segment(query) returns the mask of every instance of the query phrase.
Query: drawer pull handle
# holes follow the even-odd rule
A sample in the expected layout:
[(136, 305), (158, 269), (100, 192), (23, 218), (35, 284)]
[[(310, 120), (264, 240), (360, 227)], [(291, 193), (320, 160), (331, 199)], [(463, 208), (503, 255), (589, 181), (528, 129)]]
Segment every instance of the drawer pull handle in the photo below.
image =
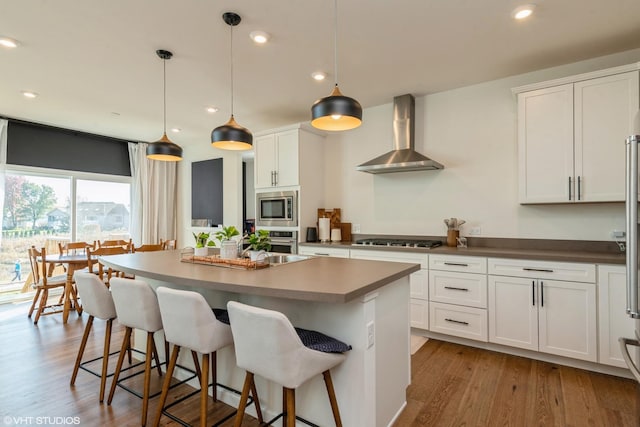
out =
[(328, 253), (320, 253), (316, 252), (315, 254), (314, 252), (314, 255), (319, 256), (330, 256), (330, 254)]
[(469, 267), (467, 263), (462, 263), (448, 262), (444, 262), (444, 265), (455, 266)]
[(524, 271), (528, 271), (539, 272), (553, 273), (554, 271), (555, 270), (549, 269), (545, 269), (527, 268), (523, 268)]
[(468, 292), (469, 290), (470, 289), (457, 287), (448, 286), (444, 286), (445, 289), (455, 290)]
[(458, 324), (465, 325), (469, 325), (469, 323), (468, 322), (455, 320), (453, 319), (445, 318), (445, 321)]

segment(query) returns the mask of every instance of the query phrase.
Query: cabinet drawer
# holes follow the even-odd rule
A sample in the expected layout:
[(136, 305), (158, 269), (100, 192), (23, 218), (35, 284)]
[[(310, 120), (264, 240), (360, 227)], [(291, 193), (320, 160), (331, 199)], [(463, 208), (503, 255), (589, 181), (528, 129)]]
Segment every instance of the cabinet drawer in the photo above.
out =
[(429, 258), (429, 268), (433, 270), (439, 270), (459, 272), (487, 274), (487, 263), (486, 258), (482, 257), (457, 256), (443, 255), (435, 255), (431, 254)]
[(594, 264), (555, 262), (524, 260), (490, 258), (488, 260), (488, 274), (495, 275), (532, 278), (537, 279), (547, 279), (591, 283), (595, 283), (596, 279), (596, 270)]
[(423, 329), (427, 330), (429, 326), (429, 303), (425, 300), (411, 298), (410, 303), (410, 324), (412, 328), (416, 328)]
[(487, 312), (485, 309), (481, 309), (434, 302), (429, 302), (430, 326), (430, 331), (486, 342), (488, 341)]
[(470, 306), (480, 308), (487, 308), (487, 279), (486, 275), (476, 274), (436, 271), (431, 270), (429, 275), (430, 301)]
[(302, 255), (321, 256), (327, 256), (343, 258), (349, 258), (349, 249), (337, 248), (327, 248), (319, 246), (307, 246), (303, 247), (299, 247), (298, 253)]
[(395, 262), (416, 263), (420, 263), (422, 269), (428, 269), (428, 255), (421, 253), (414, 253), (398, 252), (379, 250), (375, 250), (351, 249), (351, 253), (350, 257), (354, 259), (375, 260)]

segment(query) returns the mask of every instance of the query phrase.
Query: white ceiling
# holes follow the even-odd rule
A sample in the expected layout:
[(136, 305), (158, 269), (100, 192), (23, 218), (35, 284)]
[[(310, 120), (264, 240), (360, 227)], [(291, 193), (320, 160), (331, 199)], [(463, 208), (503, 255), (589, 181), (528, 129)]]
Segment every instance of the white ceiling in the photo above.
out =
[[(241, 14), (242, 22), (234, 30), (235, 117), (240, 124), (255, 132), (310, 119), (310, 107), (317, 98), (328, 95), (333, 85), (333, 0), (0, 0), (0, 35), (16, 39), (22, 45), (16, 50), (0, 49), (0, 115), (132, 140), (155, 141), (161, 136), (163, 123), (162, 62), (155, 54), (155, 49), (169, 49), (175, 55), (167, 64), (167, 128), (178, 127), (184, 130), (178, 134), (168, 132), (171, 139), (181, 145), (209, 143), (211, 130), (227, 121), (230, 113), (230, 30), (220, 16), (229, 10)], [(417, 96), (640, 47), (640, 0), (537, 0), (536, 15), (522, 23), (510, 19), (511, 10), (523, 3), (516, 0), (339, 0), (338, 49), (339, 85), (345, 95), (356, 98), (365, 108), (391, 102), (393, 96), (410, 92)], [(271, 33), (271, 42), (264, 46), (256, 46), (247, 35), (257, 29)], [(320, 84), (309, 77), (318, 69), (329, 73), (329, 78)], [(30, 101), (21, 95), (22, 90), (36, 91), (40, 97)], [(217, 114), (208, 114), (204, 108), (211, 105), (221, 108)]]

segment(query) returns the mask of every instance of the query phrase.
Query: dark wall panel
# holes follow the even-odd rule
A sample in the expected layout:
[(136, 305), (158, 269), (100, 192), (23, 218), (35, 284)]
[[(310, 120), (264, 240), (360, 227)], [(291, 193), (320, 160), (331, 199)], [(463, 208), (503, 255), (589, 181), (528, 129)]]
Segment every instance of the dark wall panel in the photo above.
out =
[(209, 160), (196, 162), (192, 162), (192, 220), (206, 220), (206, 224), (201, 225), (215, 226), (223, 223), (223, 158)]
[(9, 121), (7, 137), (7, 163), (11, 164), (76, 171), (125, 176), (131, 176), (127, 141), (80, 132), (18, 121)]

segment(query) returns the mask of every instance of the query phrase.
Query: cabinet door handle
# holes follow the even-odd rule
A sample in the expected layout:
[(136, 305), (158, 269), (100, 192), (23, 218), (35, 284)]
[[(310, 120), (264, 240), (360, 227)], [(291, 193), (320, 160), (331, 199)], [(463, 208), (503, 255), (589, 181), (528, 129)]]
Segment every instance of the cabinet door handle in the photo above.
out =
[(465, 325), (469, 325), (469, 323), (468, 322), (455, 320), (453, 319), (445, 318), (444, 320), (448, 322), (459, 324)]
[(470, 289), (457, 287), (448, 286), (444, 286), (445, 289), (455, 290), (468, 292), (469, 290)]
[(464, 263), (446, 262), (444, 262), (444, 265), (455, 266), (459, 266), (468, 267), (468, 264)]
[(532, 306), (535, 306), (535, 281), (536, 280), (532, 281)]
[(526, 271), (541, 272), (552, 273), (555, 272), (551, 269), (543, 269), (529, 268), (523, 267), (523, 270)]
[(541, 307), (544, 307), (544, 290), (543, 283), (542, 281), (540, 282), (541, 288)]
[(568, 196), (569, 194), (568, 200), (572, 200), (571, 177), (568, 177)]
[(271, 186), (274, 186), (274, 172), (272, 169), (271, 174)]
[(277, 186), (278, 184), (278, 172), (276, 171), (274, 171), (274, 186)]
[(579, 175), (577, 178), (577, 199), (580, 200), (581, 200), (581, 178)]

